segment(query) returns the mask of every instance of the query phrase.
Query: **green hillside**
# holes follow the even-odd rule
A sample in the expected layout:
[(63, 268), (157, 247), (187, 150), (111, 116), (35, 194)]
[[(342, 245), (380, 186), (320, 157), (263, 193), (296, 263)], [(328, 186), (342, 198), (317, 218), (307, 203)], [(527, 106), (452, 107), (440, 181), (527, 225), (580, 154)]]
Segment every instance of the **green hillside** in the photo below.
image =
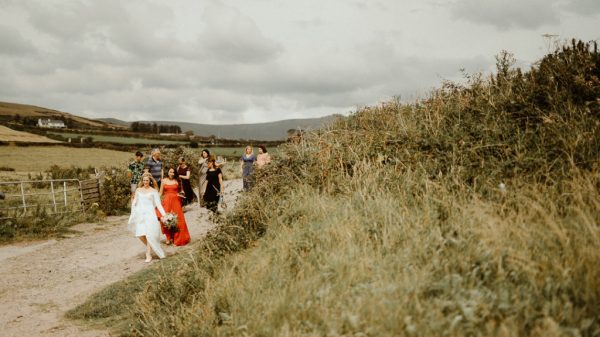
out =
[(66, 112), (32, 105), (6, 102), (0, 102), (0, 121), (23, 121), (26, 119), (30, 119), (35, 122), (38, 118), (51, 119), (59, 119), (67, 122), (75, 128), (98, 129), (115, 129), (119, 130), (124, 128), (124, 126), (104, 121), (85, 118)]

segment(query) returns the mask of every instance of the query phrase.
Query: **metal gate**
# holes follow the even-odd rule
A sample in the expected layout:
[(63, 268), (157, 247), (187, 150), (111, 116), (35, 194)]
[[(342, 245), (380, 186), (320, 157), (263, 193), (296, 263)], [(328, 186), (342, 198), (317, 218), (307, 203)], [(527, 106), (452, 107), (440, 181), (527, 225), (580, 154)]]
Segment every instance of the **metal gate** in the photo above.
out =
[(97, 179), (82, 180), (74, 179), (53, 179), (51, 180), (41, 180), (6, 182), (0, 182), (0, 190), (4, 195), (4, 199), (0, 201), (0, 219), (12, 218), (30, 215), (35, 210), (42, 208), (50, 214), (59, 214), (85, 210), (92, 203), (99, 202), (100, 198), (99, 183)]

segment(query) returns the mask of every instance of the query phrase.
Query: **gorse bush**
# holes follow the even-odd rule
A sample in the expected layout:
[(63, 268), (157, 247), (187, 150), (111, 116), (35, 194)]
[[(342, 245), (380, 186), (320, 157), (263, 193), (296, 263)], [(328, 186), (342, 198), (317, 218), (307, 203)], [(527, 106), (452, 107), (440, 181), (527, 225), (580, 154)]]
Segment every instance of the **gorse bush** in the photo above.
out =
[[(527, 73), (513, 67), (509, 54), (498, 56), (498, 72), (491, 77), (471, 76), (465, 85), (446, 83), (425, 99), (409, 105), (394, 101), (361, 110), (316, 133), (305, 133), (297, 143), (280, 147), (280, 159), (256, 174), (256, 187), (241, 197), (234, 213), (188, 257), (159, 267), (127, 306), (114, 305), (112, 315), (124, 315), (125, 335), (238, 336), (597, 336), (600, 330), (600, 231), (600, 177), (598, 173), (600, 114), (599, 56), (595, 45), (576, 42), (545, 57)], [(93, 317), (81, 309), (80, 317)]]

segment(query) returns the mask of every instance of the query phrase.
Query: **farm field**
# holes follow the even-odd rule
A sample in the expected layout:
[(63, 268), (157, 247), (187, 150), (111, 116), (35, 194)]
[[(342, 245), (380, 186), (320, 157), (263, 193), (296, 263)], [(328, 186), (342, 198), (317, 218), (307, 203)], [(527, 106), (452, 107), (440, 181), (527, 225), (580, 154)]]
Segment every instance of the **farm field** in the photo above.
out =
[[(62, 146), (29, 146), (25, 147), (13, 146), (0, 146), (0, 167), (6, 167), (14, 169), (14, 172), (0, 172), (0, 180), (6, 181), (7, 177), (12, 176), (18, 180), (27, 176), (27, 173), (42, 172), (54, 165), (65, 167), (77, 166), (78, 167), (126, 166), (128, 162), (134, 159), (133, 153), (103, 149), (87, 148), (74, 148)], [(208, 149), (212, 154), (226, 158), (230, 162), (238, 163), (236, 158), (242, 155), (244, 148), (240, 147), (214, 147)], [(275, 147), (268, 151), (273, 156), (277, 156), (277, 150)], [(191, 150), (201, 152), (201, 148)], [(143, 151), (147, 159), (147, 151)], [(258, 152), (255, 147), (255, 154)]]
[[(221, 156), (225, 158), (232, 159), (237, 157), (237, 158), (241, 157), (244, 152), (245, 147), (216, 147), (207, 149), (215, 156)], [(278, 153), (277, 148), (273, 147), (271, 148), (267, 148), (268, 153), (272, 156), (276, 156)], [(257, 155), (258, 153), (258, 147), (254, 145), (254, 154)], [(200, 152), (203, 149), (199, 149)]]
[(173, 144), (186, 144), (189, 142), (183, 141), (174, 141), (143, 138), (124, 137), (103, 135), (96, 135), (72, 133), (66, 133), (52, 132), (52, 134), (59, 135), (66, 138), (81, 138), (92, 137), (94, 142), (105, 142), (109, 143), (130, 144), (162, 144), (166, 145)]
[(49, 138), (34, 134), (31, 133), (14, 130), (4, 126), (0, 125), (0, 141), (9, 142), (21, 142), (54, 143), (60, 143), (59, 141), (50, 139)]
[[(91, 166), (95, 167), (121, 165), (125, 166), (128, 161), (133, 159), (133, 153), (102, 149), (86, 148), (73, 148), (61, 146), (31, 146), (27, 147), (11, 146), (0, 146), (0, 166), (13, 168), (16, 172), (41, 172), (46, 170), (53, 165), (57, 165), (63, 167), (69, 167), (73, 166), (86, 167)], [(4, 177), (7, 174), (14, 174), (14, 172), (2, 172)]]

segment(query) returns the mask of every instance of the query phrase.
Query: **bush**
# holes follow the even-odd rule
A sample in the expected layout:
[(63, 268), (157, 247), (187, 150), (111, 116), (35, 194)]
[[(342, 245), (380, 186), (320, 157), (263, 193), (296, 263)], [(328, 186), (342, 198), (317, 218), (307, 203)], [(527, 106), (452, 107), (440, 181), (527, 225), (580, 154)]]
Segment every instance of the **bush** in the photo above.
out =
[(73, 179), (86, 180), (91, 178), (95, 173), (94, 167), (90, 166), (85, 168), (74, 166), (67, 168), (56, 165), (53, 165), (46, 171), (48, 179)]
[(84, 222), (96, 221), (103, 216), (92, 208), (85, 212), (75, 211), (71, 213), (53, 214), (43, 207), (37, 207), (32, 213), (27, 216), (23, 217), (17, 214), (0, 214), (0, 217), (9, 216), (13, 218), (4, 219), (0, 220), (0, 243), (10, 243), (16, 241), (27, 239), (46, 239), (54, 237), (62, 237), (66, 234), (71, 233), (70, 227), (76, 224)]
[(129, 203), (131, 199), (131, 195), (130, 180), (127, 176), (127, 170), (122, 168), (102, 168), (101, 170), (100, 189), (100, 209), (107, 215), (117, 215), (129, 212)]

